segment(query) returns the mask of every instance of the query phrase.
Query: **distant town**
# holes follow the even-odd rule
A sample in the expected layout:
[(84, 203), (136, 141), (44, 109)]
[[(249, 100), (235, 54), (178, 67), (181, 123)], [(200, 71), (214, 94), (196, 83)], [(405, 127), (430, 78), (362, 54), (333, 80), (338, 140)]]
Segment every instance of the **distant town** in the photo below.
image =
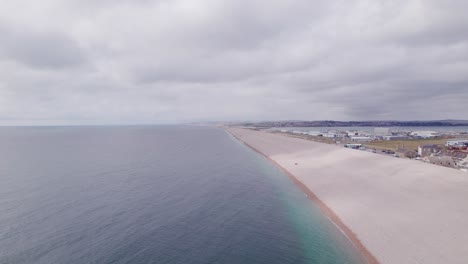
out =
[[(461, 170), (468, 173), (468, 121), (419, 121), (409, 122), (387, 121), (378, 121), (358, 122), (362, 124), (357, 126), (357, 122), (339, 122), (337, 127), (327, 127), (331, 124), (337, 124), (337, 121), (289, 121), (285, 122), (269, 122), (242, 124), (246, 128), (266, 130), (273, 133), (283, 133), (289, 136), (330, 144), (335, 144), (344, 147), (399, 158), (406, 158)], [(322, 124), (317, 126), (308, 127), (299, 125), (307, 123)], [(452, 129), (446, 127), (462, 126), (463, 123), (466, 128)], [(388, 128), (376, 124), (389, 124)], [(439, 126), (446, 129), (435, 129)]]
[(391, 120), (369, 121), (337, 121), (331, 120), (309, 121), (298, 121), (295, 120), (291, 121), (274, 121), (252, 122), (240, 122), (236, 124), (241, 125), (259, 127), (324, 127), (357, 127), (361, 126), (368, 127), (406, 127), (411, 126), (415, 127), (422, 126), (468, 126), (468, 120), (441, 120), (419, 121), (418, 120), (412, 121), (395, 121)]

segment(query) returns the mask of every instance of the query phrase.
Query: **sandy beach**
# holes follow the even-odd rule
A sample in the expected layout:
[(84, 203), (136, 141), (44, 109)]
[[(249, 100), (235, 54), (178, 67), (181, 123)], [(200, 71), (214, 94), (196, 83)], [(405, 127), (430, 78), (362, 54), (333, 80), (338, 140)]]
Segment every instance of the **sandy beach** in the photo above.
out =
[(467, 263), (468, 259), (468, 174), (457, 170), (405, 159), (401, 159), (294, 138), (283, 135), (237, 128), (229, 128), (228, 132), (256, 151), (265, 156), (292, 178), (311, 199), (317, 202), (327, 216), (339, 226), (353, 242), (369, 263), (403, 263), (407, 264), (418, 263)]

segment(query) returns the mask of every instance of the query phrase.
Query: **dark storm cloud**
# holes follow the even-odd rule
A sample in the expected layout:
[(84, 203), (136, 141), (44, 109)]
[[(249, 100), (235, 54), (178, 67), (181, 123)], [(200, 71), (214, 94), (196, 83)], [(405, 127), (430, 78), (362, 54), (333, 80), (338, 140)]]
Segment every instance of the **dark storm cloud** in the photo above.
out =
[(284, 0), (276, 1), (216, 0), (68, 1), (37, 1), (18, 0), (3, 3), (0, 12), (0, 117), (4, 124), (41, 123), (94, 123), (182, 122), (196, 120), (287, 119), (419, 119), (466, 118), (468, 94), (468, 17), (464, 14), (468, 4), (459, 0), (336, 1)]

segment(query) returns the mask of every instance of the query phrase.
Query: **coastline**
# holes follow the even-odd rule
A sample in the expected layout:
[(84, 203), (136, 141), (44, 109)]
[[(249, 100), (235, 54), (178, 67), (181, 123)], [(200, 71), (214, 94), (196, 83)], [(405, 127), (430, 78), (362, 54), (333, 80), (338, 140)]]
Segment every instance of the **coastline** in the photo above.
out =
[(272, 133), (238, 128), (227, 128), (226, 131), (241, 143), (268, 159), (294, 182), (348, 238), (368, 263), (406, 263), (410, 264), (427, 263), (464, 263), (468, 256), (468, 233), (459, 231), (464, 229), (468, 220), (468, 178), (464, 172), (417, 162), (374, 154)]
[(352, 230), (347, 226), (344, 223), (335, 212), (331, 209), (315, 194), (303, 183), (290, 172), (282, 166), (277, 162), (253, 146), (244, 141), (227, 129), (224, 130), (228, 133), (241, 143), (248, 147), (265, 158), (269, 161), (281, 171), (303, 192), (307, 195), (308, 199), (315, 203), (330, 221), (336, 225), (345, 235), (356, 249), (358, 250), (360, 254), (363, 258), (368, 264), (377, 264), (379, 263), (369, 250), (365, 247)]

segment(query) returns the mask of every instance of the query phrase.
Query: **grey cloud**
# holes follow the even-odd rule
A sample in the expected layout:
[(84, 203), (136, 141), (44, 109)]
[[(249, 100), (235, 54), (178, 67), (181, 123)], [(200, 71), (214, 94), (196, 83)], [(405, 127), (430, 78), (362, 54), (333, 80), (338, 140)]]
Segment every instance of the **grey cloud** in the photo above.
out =
[(84, 55), (75, 41), (63, 34), (52, 32), (24, 32), (25, 29), (18, 28), (14, 30), (7, 28), (0, 28), (0, 55), (5, 59), (13, 60), (32, 67), (39, 68), (51, 68), (56, 69), (75, 66), (82, 64), (85, 60)]
[(15, 3), (5, 3), (0, 12), (0, 117), (0, 124), (11, 124), (18, 120), (44, 120), (61, 123), (146, 123), (220, 120), (299, 119), (397, 119), (466, 118), (468, 94), (468, 47), (466, 1), (416, 1), (319, 1), (213, 0), (71, 1), (61, 2), (45, 0), (39, 4), (26, 0), (17, 0), (23, 4), (35, 6), (19, 13)]

